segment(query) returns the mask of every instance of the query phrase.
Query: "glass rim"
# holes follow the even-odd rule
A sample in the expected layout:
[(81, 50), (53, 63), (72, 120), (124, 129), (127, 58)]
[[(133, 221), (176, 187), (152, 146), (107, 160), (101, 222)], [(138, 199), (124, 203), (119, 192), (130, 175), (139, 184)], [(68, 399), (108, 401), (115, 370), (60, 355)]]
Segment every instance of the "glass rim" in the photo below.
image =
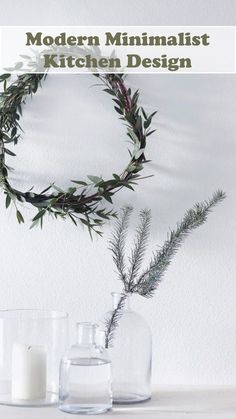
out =
[[(32, 314), (32, 320), (54, 320), (67, 319), (69, 315), (67, 312), (59, 310), (39, 309), (32, 309), (30, 308), (24, 309), (18, 308), (20, 309), (0, 309), (0, 319), (10, 320), (14, 320), (17, 319), (20, 314)], [(26, 317), (25, 316), (25, 320), (30, 319), (30, 316)], [(35, 317), (34, 318), (33, 314), (37, 314), (39, 316)], [(6, 315), (9, 314), (9, 316)]]
[(82, 327), (93, 328), (97, 328), (100, 326), (96, 323), (92, 322), (76, 322), (76, 328), (78, 328), (82, 326)]
[(126, 297), (130, 296), (130, 293), (126, 293), (123, 291), (124, 292), (120, 291), (120, 292), (113, 291), (109, 294), (111, 294), (111, 296), (128, 296)]

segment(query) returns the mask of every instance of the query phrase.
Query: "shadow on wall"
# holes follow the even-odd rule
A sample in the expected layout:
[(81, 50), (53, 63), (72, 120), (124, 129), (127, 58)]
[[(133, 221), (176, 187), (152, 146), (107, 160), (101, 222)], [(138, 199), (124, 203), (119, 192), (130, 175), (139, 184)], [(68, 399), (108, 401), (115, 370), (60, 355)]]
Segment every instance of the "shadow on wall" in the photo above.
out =
[[(232, 76), (219, 76), (205, 75), (199, 76), (191, 75), (185, 77), (164, 75), (157, 77), (134, 76), (133, 84), (141, 86), (141, 95), (144, 100), (144, 107), (148, 109), (158, 108), (159, 112), (155, 122), (156, 134), (149, 141), (148, 152), (152, 162), (148, 164), (145, 172), (152, 173), (155, 177), (143, 182), (141, 186), (143, 192), (146, 196), (151, 194), (155, 196), (152, 203), (161, 211), (168, 209), (170, 205), (182, 206), (185, 201), (187, 206), (198, 200), (206, 198), (212, 191), (218, 188), (224, 188), (229, 195), (235, 192), (234, 177), (234, 172), (236, 149), (236, 143), (233, 134), (236, 130), (236, 123), (235, 116), (236, 106), (233, 87), (234, 81)], [(138, 204), (142, 205), (139, 199)]]

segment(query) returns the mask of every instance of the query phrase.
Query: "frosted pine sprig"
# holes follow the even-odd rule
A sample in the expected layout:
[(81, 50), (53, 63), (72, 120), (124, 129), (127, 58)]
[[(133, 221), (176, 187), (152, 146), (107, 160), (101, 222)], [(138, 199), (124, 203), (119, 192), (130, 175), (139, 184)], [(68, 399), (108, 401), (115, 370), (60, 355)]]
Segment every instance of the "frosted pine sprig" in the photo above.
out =
[[(117, 220), (112, 236), (109, 243), (117, 270), (119, 279), (123, 282), (123, 291), (120, 303), (112, 313), (109, 319), (106, 320), (106, 339), (107, 347), (111, 344), (121, 313), (125, 299), (128, 294), (137, 294), (149, 298), (153, 296), (171, 262), (185, 240), (191, 232), (206, 222), (210, 213), (216, 205), (224, 200), (226, 195), (223, 191), (217, 190), (210, 199), (197, 203), (190, 209), (186, 211), (181, 221), (177, 223), (175, 228), (170, 231), (163, 245), (154, 252), (148, 267), (141, 272), (141, 270), (148, 242), (150, 230), (151, 214), (150, 210), (142, 210), (140, 213), (140, 222), (136, 230), (133, 248), (130, 256), (126, 259), (126, 250), (125, 245), (128, 232), (129, 219), (133, 209), (131, 207), (123, 208), (120, 215)], [(127, 268), (127, 259), (129, 265)]]

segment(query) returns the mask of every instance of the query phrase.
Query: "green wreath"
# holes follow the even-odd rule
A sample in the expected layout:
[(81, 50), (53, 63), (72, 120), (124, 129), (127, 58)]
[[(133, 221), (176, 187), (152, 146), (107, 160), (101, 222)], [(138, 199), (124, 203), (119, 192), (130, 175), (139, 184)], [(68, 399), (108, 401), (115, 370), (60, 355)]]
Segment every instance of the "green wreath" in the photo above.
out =
[(55, 184), (51, 184), (40, 193), (36, 193), (31, 190), (23, 192), (14, 188), (10, 183), (8, 175), (10, 169), (6, 163), (6, 155), (16, 156), (8, 147), (9, 143), (17, 144), (21, 135), (20, 118), (22, 114), (22, 104), (25, 104), (27, 96), (35, 94), (47, 74), (29, 74), (19, 75), (16, 80), (8, 85), (11, 74), (2, 74), (0, 78), (0, 82), (4, 82), (4, 89), (0, 96), (0, 186), (6, 197), (6, 209), (13, 203), (16, 209), (16, 215), (19, 223), (23, 223), (24, 219), (18, 204), (26, 202), (37, 208), (37, 213), (32, 220), (31, 228), (38, 225), (42, 227), (45, 214), (49, 214), (54, 218), (68, 218), (76, 225), (80, 222), (88, 227), (90, 234), (94, 231), (100, 235), (102, 234), (100, 228), (106, 220), (117, 215), (113, 209), (106, 209), (105, 200), (112, 204), (112, 196), (123, 187), (132, 189), (138, 179), (142, 179), (139, 172), (143, 169), (143, 163), (147, 162), (145, 155), (146, 140), (155, 130), (151, 130), (152, 119), (156, 112), (149, 115), (138, 104), (139, 92), (131, 93), (131, 89), (126, 87), (123, 74), (94, 74), (105, 86), (104, 91), (112, 96), (112, 99), (115, 103), (114, 109), (118, 113), (121, 120), (125, 122), (128, 136), (133, 145), (133, 151), (129, 150), (130, 158), (129, 164), (120, 175), (114, 173), (111, 179), (105, 180), (97, 176), (88, 176), (89, 182), (72, 180), (73, 185), (66, 190), (59, 189)]

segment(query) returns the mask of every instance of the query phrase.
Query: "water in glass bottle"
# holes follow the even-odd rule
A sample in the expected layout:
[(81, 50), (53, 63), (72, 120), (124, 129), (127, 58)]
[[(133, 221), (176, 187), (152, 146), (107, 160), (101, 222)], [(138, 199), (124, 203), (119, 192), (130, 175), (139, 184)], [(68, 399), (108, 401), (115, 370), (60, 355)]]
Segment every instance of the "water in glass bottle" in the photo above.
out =
[(60, 373), (59, 407), (63, 412), (78, 414), (96, 414), (103, 413), (111, 409), (112, 405), (111, 378), (111, 362), (109, 358), (107, 350), (100, 344), (96, 344), (96, 335), (97, 325), (89, 323), (77, 323), (77, 343), (71, 347), (64, 357), (61, 362)]

